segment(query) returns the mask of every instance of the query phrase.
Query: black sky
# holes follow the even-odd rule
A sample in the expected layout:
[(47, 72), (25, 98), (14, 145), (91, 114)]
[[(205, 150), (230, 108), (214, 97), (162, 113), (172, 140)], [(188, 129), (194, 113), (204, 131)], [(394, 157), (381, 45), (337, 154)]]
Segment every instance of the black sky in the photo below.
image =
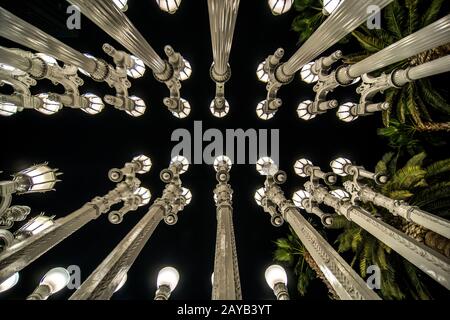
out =
[[(56, 115), (48, 116), (28, 110), (9, 118), (0, 118), (1, 145), (0, 166), (4, 176), (38, 162), (47, 161), (65, 173), (55, 192), (39, 195), (14, 196), (14, 203), (32, 206), (34, 216), (42, 211), (61, 217), (77, 209), (97, 195), (102, 195), (115, 186), (107, 178), (108, 169), (119, 166), (142, 152), (151, 157), (153, 164), (152, 172), (141, 177), (143, 185), (151, 189), (154, 198), (160, 195), (163, 186), (158, 173), (168, 164), (173, 143), (169, 140), (173, 130), (181, 127), (193, 131), (193, 120), (202, 120), (204, 129), (265, 128), (280, 129), (281, 143), (280, 168), (288, 172), (289, 180), (283, 187), (288, 197), (305, 182), (294, 174), (292, 166), (297, 158), (306, 157), (324, 168), (337, 156), (345, 156), (371, 169), (388, 148), (376, 134), (376, 128), (382, 126), (379, 116), (366, 117), (350, 124), (340, 122), (333, 111), (306, 123), (296, 117), (296, 107), (300, 101), (314, 98), (312, 86), (303, 84), (298, 77), (288, 86), (281, 89), (279, 94), (285, 103), (272, 121), (264, 122), (256, 118), (255, 107), (265, 96), (265, 85), (256, 80), (255, 71), (259, 62), (282, 46), (289, 57), (297, 48), (297, 35), (289, 29), (296, 12), (276, 17), (271, 14), (266, 1), (241, 0), (231, 57), (232, 78), (226, 86), (226, 96), (231, 106), (230, 114), (222, 119), (214, 118), (208, 109), (214, 94), (214, 83), (208, 78), (212, 56), (206, 0), (183, 1), (179, 10), (174, 16), (160, 12), (153, 0), (131, 0), (126, 14), (157, 52), (162, 56), (164, 45), (170, 44), (190, 61), (194, 70), (192, 77), (183, 83), (182, 96), (190, 102), (193, 110), (187, 119), (179, 120), (170, 115), (161, 102), (168, 93), (166, 87), (154, 80), (149, 71), (142, 79), (132, 80), (131, 94), (142, 97), (149, 107), (142, 118), (134, 118), (109, 106), (98, 116), (90, 116), (80, 111), (65, 108)], [(162, 266), (171, 265), (178, 269), (182, 277), (172, 299), (211, 299), (210, 275), (213, 269), (216, 223), (212, 191), (216, 183), (214, 169), (206, 165), (195, 165), (182, 177), (184, 185), (192, 190), (194, 200), (180, 215), (178, 225), (170, 227), (161, 223), (128, 274), (128, 282), (112, 299), (153, 299), (157, 272)], [(273, 295), (264, 281), (264, 269), (272, 263), (273, 241), (287, 233), (287, 226), (277, 229), (271, 226), (269, 218), (254, 202), (253, 193), (264, 183), (253, 165), (238, 165), (231, 170), (231, 184), (234, 188), (234, 219), (241, 280), (244, 299), (272, 299)], [(32, 291), (45, 271), (57, 266), (80, 265), (84, 280), (145, 213), (145, 208), (127, 215), (122, 225), (111, 225), (104, 216), (84, 227), (21, 272), (21, 279), (16, 287), (1, 295), (0, 299), (23, 299)], [(121, 50), (120, 45), (83, 16), (81, 31), (69, 32), (65, 28), (67, 2), (43, 0), (2, 0), (3, 7), (81, 52), (87, 52), (111, 62), (100, 48), (106, 41)], [(93, 82), (84, 77), (85, 83), (80, 92), (92, 92), (101, 96), (114, 93), (106, 84)], [(332, 95), (342, 103), (357, 98), (354, 88), (339, 89)], [(48, 91), (62, 92), (44, 79), (32, 90), (35, 94)], [(314, 286), (309, 297), (326, 298), (322, 286)], [(72, 292), (64, 290), (51, 299), (67, 299)], [(295, 298), (295, 284), (290, 273), (289, 290)], [(8, 47), (20, 46), (0, 38), (0, 45)], [(353, 48), (335, 46), (329, 52), (339, 49), (349, 52)]]

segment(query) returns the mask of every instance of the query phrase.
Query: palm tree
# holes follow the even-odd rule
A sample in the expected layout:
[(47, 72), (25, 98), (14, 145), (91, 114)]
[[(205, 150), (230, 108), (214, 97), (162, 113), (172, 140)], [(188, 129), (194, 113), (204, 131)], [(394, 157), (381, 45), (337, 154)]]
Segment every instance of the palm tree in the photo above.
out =
[(277, 239), (275, 243), (277, 247), (274, 253), (274, 260), (286, 264), (291, 267), (293, 267), (294, 273), (297, 277), (297, 289), (300, 295), (302, 296), (306, 295), (309, 285), (317, 278), (321, 280), (326, 285), (331, 299), (338, 299), (338, 296), (327, 280), (317, 264), (296, 235), (290, 227), (290, 232), (286, 238)]
[[(427, 299), (432, 298), (424, 283), (428, 280), (424, 274), (373, 236), (353, 223), (345, 221), (343, 217), (339, 217), (336, 221), (336, 225), (331, 227), (342, 229), (342, 233), (337, 237), (338, 252), (353, 252), (352, 266), (358, 267), (362, 277), (366, 276), (367, 266), (375, 264), (381, 268), (382, 278), (380, 294), (384, 299), (403, 299), (409, 297), (417, 299)], [(418, 206), (425, 210), (443, 217), (450, 217), (450, 158), (424, 166), (426, 154), (420, 153), (410, 158), (402, 168), (398, 168), (398, 154), (387, 153), (377, 165), (376, 172), (388, 172), (392, 178), (388, 183), (382, 186), (371, 185), (376, 191), (396, 200), (407, 200), (410, 204)], [(401, 230), (418, 241), (445, 255), (450, 258), (450, 241), (443, 237), (418, 225), (406, 221), (399, 217), (395, 217), (384, 209), (376, 207), (370, 204), (360, 204), (368, 211), (379, 216), (386, 222)]]
[[(384, 9), (384, 28), (370, 30), (364, 25), (351, 33), (365, 51), (346, 56), (345, 63), (355, 63), (374, 53), (375, 53), (426, 26), (438, 19), (443, 10), (444, 0), (396, 0)], [(450, 132), (450, 106), (445, 97), (449, 91), (437, 89), (436, 83), (432, 83), (430, 79), (425, 78), (408, 84), (400, 89), (391, 89), (386, 92), (386, 101), (390, 103), (391, 109), (384, 111), (382, 116), (385, 126), (389, 126), (391, 118), (394, 117), (402, 124), (410, 122), (417, 131), (428, 132), (445, 131)], [(450, 43), (424, 52), (386, 68), (382, 71), (389, 72), (396, 68), (405, 68), (418, 65), (446, 55), (450, 53)], [(432, 113), (444, 120), (444, 122), (433, 122)], [(419, 12), (425, 12), (421, 16)]]

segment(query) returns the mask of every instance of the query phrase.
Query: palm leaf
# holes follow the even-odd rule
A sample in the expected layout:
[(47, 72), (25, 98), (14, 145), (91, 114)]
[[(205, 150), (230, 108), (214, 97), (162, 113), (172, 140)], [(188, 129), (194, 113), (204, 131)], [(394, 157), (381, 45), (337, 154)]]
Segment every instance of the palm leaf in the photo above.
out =
[(410, 82), (406, 87), (406, 93), (407, 91), (406, 99), (406, 103), (409, 113), (409, 114), (412, 118), (414, 123), (419, 127), (423, 126), (423, 124), (416, 101), (415, 96), (416, 95), (414, 83)]
[(422, 166), (423, 162), (426, 157), (427, 156), (425, 152), (422, 152), (415, 155), (408, 160), (405, 166)]
[(422, 27), (424, 27), (430, 24), (435, 21), (438, 16), (444, 0), (432, 0), (431, 4), (429, 4), (428, 8), (422, 18)]
[(408, 11), (408, 35), (414, 33), (418, 28), (420, 22), (421, 22), (419, 17), (417, 8), (418, 6), (418, 0), (405, 0), (405, 5)]
[(438, 161), (432, 164), (425, 168), (426, 173), (425, 178), (427, 179), (431, 179), (444, 173), (450, 172), (450, 159), (446, 159), (444, 160)]
[(388, 164), (392, 159), (394, 155), (393, 151), (388, 153), (384, 154), (382, 158), (377, 164), (375, 169), (375, 173), (386, 172), (388, 172), (388, 168), (387, 166)]
[(404, 8), (400, 5), (398, 0), (396, 0), (386, 7), (385, 12), (385, 17), (388, 30), (394, 34), (397, 39), (403, 38), (404, 22), (404, 17), (406, 16)]
[(373, 53), (377, 52), (383, 49), (385, 46), (383, 42), (380, 38), (373, 36), (366, 35), (358, 31), (353, 31), (352, 34), (358, 41), (364, 49), (366, 49), (368, 52)]
[(390, 198), (396, 200), (406, 200), (412, 197), (414, 194), (407, 190), (396, 190), (394, 191), (389, 193), (388, 196)]
[(418, 85), (419, 91), (423, 100), (427, 101), (429, 105), (435, 109), (435, 110), (450, 116), (450, 105), (445, 98), (440, 95), (433, 87), (429, 79), (422, 79), (418, 81)]
[(398, 190), (407, 190), (415, 186), (423, 180), (427, 172), (419, 166), (407, 166), (397, 171), (390, 181), (382, 187), (383, 194), (388, 194), (393, 191)]
[(442, 199), (450, 197), (450, 181), (446, 181), (448, 182), (443, 182), (435, 184), (417, 193), (412, 200), (411, 203), (420, 207), (424, 206)]

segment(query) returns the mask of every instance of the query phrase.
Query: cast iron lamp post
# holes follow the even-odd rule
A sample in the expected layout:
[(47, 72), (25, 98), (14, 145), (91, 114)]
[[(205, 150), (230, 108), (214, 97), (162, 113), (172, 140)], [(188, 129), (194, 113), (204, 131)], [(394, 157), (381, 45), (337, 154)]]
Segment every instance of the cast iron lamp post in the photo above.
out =
[(188, 189), (182, 187), (180, 176), (188, 169), (189, 165), (187, 159), (181, 156), (177, 156), (172, 159), (168, 168), (161, 171), (160, 175), (161, 179), (166, 185), (161, 197), (155, 200), (144, 217), (135, 226), (92, 273), (70, 298), (70, 300), (109, 300), (125, 275), (130, 269), (145, 245), (148, 241), (159, 224), (163, 220), (169, 225), (175, 225), (178, 219), (178, 213), (182, 211), (186, 205), (190, 203), (192, 195)]
[[(154, 77), (160, 82), (165, 83), (171, 95), (163, 100), (165, 106), (171, 111), (173, 115), (183, 115), (187, 113), (187, 101), (180, 97), (180, 91), (181, 85), (180, 78), (180, 74), (185, 68), (184, 58), (169, 45), (164, 48), (167, 60), (162, 59), (140, 33), (123, 12), (108, 0), (98, 0), (94, 2), (87, 0), (68, 0), (70, 3), (79, 7), (82, 13), (114, 39), (121, 44), (137, 57), (141, 59), (153, 72)], [(182, 116), (177, 117), (182, 119)]]
[(229, 60), (233, 37), (238, 11), (240, 0), (208, 0), (208, 7), (212, 45), (213, 55), (213, 63), (210, 70), (210, 77), (216, 84), (216, 93), (214, 98), (210, 105), (210, 110), (214, 116), (221, 118), (225, 116), (229, 111), (230, 107), (225, 97), (225, 84), (231, 77), (231, 69), (229, 65)]
[(290, 300), (289, 294), (287, 288), (287, 275), (285, 271), (281, 266), (277, 265), (271, 265), (266, 269), (265, 274), (265, 278), (268, 285), (273, 291), (275, 296), (277, 300)]
[(361, 178), (367, 178), (373, 180), (378, 184), (383, 184), (387, 182), (387, 177), (382, 173), (375, 174), (367, 171), (364, 168), (353, 165), (350, 160), (343, 158), (338, 158), (330, 163), (332, 170), (337, 174), (341, 176), (352, 175), (353, 181), (346, 181), (344, 184), (345, 189), (353, 196), (352, 199), (357, 199), (363, 202), (370, 202), (377, 206), (383, 207), (395, 216), (399, 216), (409, 222), (413, 222), (439, 234), (450, 239), (450, 221), (422, 210), (403, 201), (394, 200), (375, 191), (367, 185), (361, 182)]
[(351, 267), (300, 213), (296, 206), (291, 201), (286, 199), (279, 185), (284, 183), (287, 177), (285, 172), (280, 171), (272, 159), (265, 157), (258, 160), (257, 165), (257, 170), (266, 177), (264, 188), (259, 189), (255, 195), (255, 199), (258, 205), (262, 206), (266, 212), (271, 215), (272, 224), (279, 227), (285, 221), (291, 226), (298, 237), (320, 268), (327, 280), (341, 299), (365, 299), (376, 300), (381, 298), (373, 291), (369, 289), (364, 281)]
[(180, 276), (178, 272), (175, 268), (171, 267), (165, 267), (159, 271), (157, 279), (157, 289), (155, 295), (154, 300), (169, 300), (171, 294), (176, 287), (179, 281)]
[(34, 290), (32, 294), (27, 297), (27, 300), (46, 300), (52, 295), (60, 291), (65, 287), (66, 287), (70, 280), (70, 274), (66, 269), (62, 268), (54, 268), (47, 272), (42, 279), (38, 287)]
[(136, 196), (134, 193), (140, 186), (140, 181), (135, 175), (148, 172), (151, 167), (151, 162), (149, 158), (143, 155), (134, 158), (131, 162), (125, 164), (123, 168), (110, 170), (109, 175), (110, 180), (118, 184), (115, 188), (102, 197), (97, 197), (84, 205), (79, 209), (64, 217), (56, 220), (52, 225), (38, 233), (33, 235), (26, 239), (12, 245), (0, 254), (0, 282), (4, 281), (13, 274), (21, 270), (37, 259), (66, 238), (91, 221), (108, 212), (112, 206)]
[[(344, 201), (347, 196), (340, 194), (334, 195), (329, 193), (328, 189), (319, 183), (321, 178), (313, 174), (309, 175), (305, 173), (311, 180), (305, 183), (305, 189), (313, 200), (319, 204), (324, 204), (334, 209), (338, 215), (342, 215), (362, 228), (371, 234), (386, 245), (422, 270), (435, 280), (447, 288), (450, 286), (448, 275), (450, 271), (450, 266), (449, 259), (418, 242), (391, 226), (354, 203), (353, 201)], [(383, 175), (376, 175), (361, 169), (365, 175), (376, 181), (383, 181)]]
[(214, 267), (214, 273), (212, 296), (212, 300), (241, 300), (242, 296), (235, 239), (234, 233), (233, 218), (232, 197), (233, 191), (228, 182), (230, 178), (230, 172), (232, 165), (231, 160), (225, 156), (218, 156), (214, 162), (214, 168), (216, 172), (216, 178), (218, 182), (214, 191), (214, 199), (216, 204), (217, 228)]
[[(305, 65), (336, 43), (346, 35), (351, 32), (367, 20), (371, 14), (367, 9), (367, 4), (357, 0), (345, 0), (337, 8), (296, 52), (286, 63), (280, 63), (284, 55), (284, 50), (280, 48), (272, 55), (267, 58), (264, 65), (265, 72), (270, 76), (266, 87), (267, 91), (267, 97), (263, 102), (261, 119), (265, 120), (270, 119), (269, 114), (275, 114), (282, 104), (281, 99), (277, 98), (277, 92), (282, 86), (290, 83), (294, 79), (294, 74), (298, 71)], [(381, 10), (393, 0), (374, 0), (370, 4), (378, 6)]]

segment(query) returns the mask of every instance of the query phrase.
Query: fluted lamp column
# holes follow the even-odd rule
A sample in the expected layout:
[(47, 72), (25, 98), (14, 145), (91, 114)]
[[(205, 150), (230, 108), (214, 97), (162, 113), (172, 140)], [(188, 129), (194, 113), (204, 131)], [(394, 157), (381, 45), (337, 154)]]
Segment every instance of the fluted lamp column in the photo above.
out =
[(184, 58), (170, 46), (163, 48), (168, 60), (163, 60), (150, 45), (122, 11), (109, 0), (98, 0), (94, 2), (87, 0), (68, 0), (70, 3), (79, 7), (82, 13), (114, 39), (121, 44), (137, 57), (143, 61), (153, 72), (154, 77), (159, 81), (165, 83), (171, 95), (163, 100), (164, 104), (175, 117), (182, 118), (186, 117), (190, 111), (190, 107), (186, 100), (180, 98), (181, 78), (180, 74), (185, 68)]
[(157, 289), (155, 295), (154, 300), (169, 300), (172, 293), (178, 284), (180, 276), (178, 272), (175, 268), (171, 267), (165, 267), (159, 271), (157, 279)]
[(121, 202), (133, 196), (133, 194), (140, 185), (140, 180), (136, 178), (136, 174), (143, 174), (148, 172), (151, 167), (151, 160), (147, 157), (142, 155), (135, 158), (120, 169), (114, 169), (110, 170), (109, 175), (110, 180), (117, 183), (116, 187), (104, 196), (95, 198), (79, 209), (62, 218), (55, 220), (54, 224), (36, 234), (7, 248), (4, 252), (0, 253), (0, 282), (4, 281), (13, 274), (21, 270), (30, 264), (66, 238), (91, 221), (108, 212), (111, 206)]
[[(304, 172), (311, 179), (304, 186), (312, 200), (320, 204), (324, 204), (334, 209), (338, 215), (342, 215), (362, 228), (423, 271), (438, 282), (447, 288), (450, 287), (450, 279), (448, 275), (450, 271), (450, 259), (418, 242), (388, 224), (377, 218), (372, 214), (351, 201), (346, 201), (338, 195), (330, 193), (326, 187), (322, 186), (319, 182), (321, 178), (314, 175), (310, 175)], [(384, 175), (376, 175), (369, 172), (365, 171), (365, 175), (370, 176), (375, 180), (385, 180)]]
[(276, 226), (280, 226), (286, 221), (292, 228), (321, 270), (324, 276), (340, 298), (344, 300), (376, 300), (380, 299), (378, 295), (366, 285), (364, 281), (352, 268), (300, 213), (294, 204), (284, 196), (284, 194), (279, 185), (284, 183), (287, 178), (286, 173), (278, 169), (277, 165), (269, 158), (265, 157), (258, 160), (257, 165), (257, 169), (261, 175), (266, 176), (265, 186), (257, 191), (255, 195), (255, 199), (258, 205), (264, 208), (264, 210), (271, 215), (272, 224)]
[(188, 189), (182, 187), (180, 175), (187, 171), (189, 165), (187, 159), (177, 155), (171, 162), (169, 168), (162, 170), (160, 175), (161, 179), (166, 185), (162, 197), (155, 200), (144, 217), (135, 226), (111, 252), (83, 283), (70, 298), (70, 300), (106, 300), (110, 299), (119, 284), (127, 273), (163, 218), (167, 225), (175, 225), (178, 219), (178, 213), (182, 211), (186, 205), (190, 203), (192, 195)]
[(68, 271), (64, 268), (54, 268), (45, 274), (39, 285), (27, 298), (27, 300), (46, 300), (52, 295), (60, 291), (65, 287), (66, 287), (70, 280), (70, 275)]
[(290, 299), (287, 287), (287, 275), (285, 271), (281, 266), (277, 265), (271, 265), (266, 269), (265, 274), (265, 278), (268, 285), (273, 291), (275, 296), (277, 300), (290, 300)]
[[(286, 63), (280, 63), (284, 55), (284, 50), (280, 48), (272, 55), (267, 58), (264, 67), (266, 72), (269, 76), (269, 80), (267, 86), (267, 96), (266, 100), (262, 102), (259, 112), (257, 111), (258, 116), (264, 120), (270, 119), (269, 115), (274, 114), (281, 107), (282, 103), (281, 99), (277, 98), (277, 93), (280, 88), (293, 80), (294, 74), (298, 71), (305, 65), (332, 46), (367, 20), (371, 14), (367, 9), (367, 4), (359, 0), (345, 0), (322, 24), (311, 36), (290, 58)], [(374, 0), (369, 4), (378, 6), (381, 10), (393, 0)]]
[(210, 72), (211, 79), (216, 83), (216, 94), (214, 99), (210, 105), (210, 110), (214, 116), (221, 118), (228, 114), (230, 108), (229, 104), (225, 98), (225, 84), (231, 77), (231, 69), (229, 65), (229, 60), (233, 37), (238, 11), (240, 0), (208, 0), (208, 7), (212, 45), (213, 57), (214, 62), (211, 67)]
[(232, 195), (233, 191), (228, 183), (232, 164), (230, 159), (225, 156), (218, 156), (214, 162), (214, 166), (218, 183), (214, 191), (214, 197), (217, 209), (216, 211), (217, 221), (217, 229), (215, 253), (214, 268), (214, 275), (212, 295), (212, 300), (241, 300), (242, 298), (237, 255), (234, 231), (233, 220)]

